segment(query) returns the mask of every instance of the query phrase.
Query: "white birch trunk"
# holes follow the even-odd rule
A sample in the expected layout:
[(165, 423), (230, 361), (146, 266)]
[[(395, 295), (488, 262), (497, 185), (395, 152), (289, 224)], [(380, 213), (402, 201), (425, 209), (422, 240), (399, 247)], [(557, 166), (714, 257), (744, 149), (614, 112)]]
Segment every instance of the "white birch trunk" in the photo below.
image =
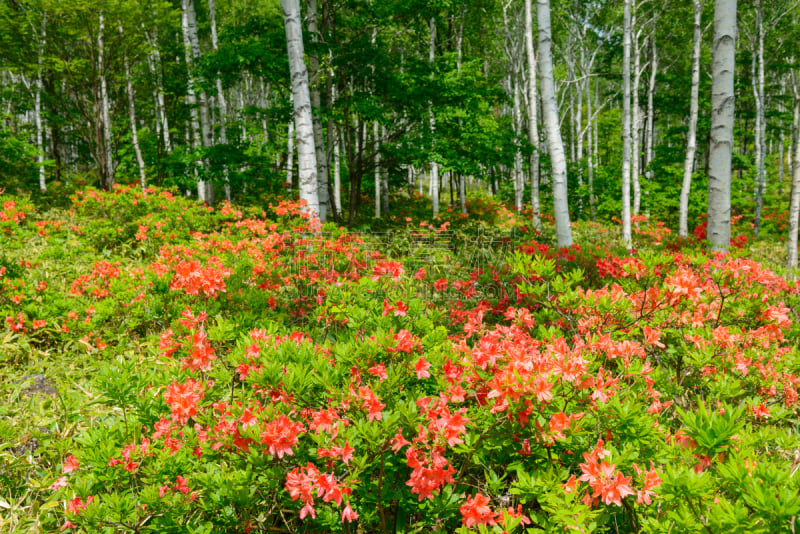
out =
[(36, 129), (37, 159), (39, 170), (39, 186), (41, 192), (45, 192), (47, 188), (46, 186), (45, 165), (44, 166), (45, 152), (43, 134), (43, 127), (41, 113), (41, 95), (43, 91), (42, 70), (42, 59), (44, 55), (44, 50), (46, 42), (46, 13), (43, 17), (41, 29), (39, 52), (37, 60), (37, 75), (34, 106), (34, 117)]
[(313, 217), (318, 217), (320, 210), (318, 188), (316, 154), (311, 106), (309, 91), (308, 73), (304, 59), (304, 51), (300, 11), (298, 0), (280, 0), (284, 16), (291, 81), (294, 104), (294, 118), (297, 141), (299, 186), (300, 200), (306, 203), (304, 210)]
[(689, 198), (692, 175), (696, 153), (696, 133), (699, 111), (699, 93), (700, 59), (702, 40), (702, 33), (701, 18), (705, 0), (693, 0), (694, 12), (693, 22), (694, 26), (693, 35), (692, 76), (691, 80), (689, 125), (687, 135), (686, 155), (684, 160), (683, 179), (680, 197), (679, 220), (679, 236), (683, 238), (688, 237), (688, 220)]
[(785, 135), (783, 131), (781, 131), (779, 137), (779, 147), (778, 145), (779, 153), (779, 166), (778, 181), (781, 185), (783, 182), (785, 170), (785, 164), (784, 157), (785, 159), (784, 149), (785, 139)]
[(631, 138), (630, 69), (631, 43), (631, 6), (632, 0), (624, 0), (624, 20), (622, 74), (623, 95), (622, 128), (623, 145), (622, 150), (622, 239), (628, 249), (632, 248), (630, 190), (631, 180)]
[(114, 181), (114, 167), (112, 155), (111, 123), (104, 60), (104, 15), (102, 9), (99, 14), (98, 53), (98, 72), (100, 77), (101, 101), (104, 150), (105, 158), (105, 181), (104, 188), (109, 190), (113, 189)]
[(733, 144), (734, 110), (734, 82), (736, 26), (736, 0), (716, 0), (715, 8), (714, 37), (712, 51), (712, 94), (711, 143), (709, 157), (708, 225), (707, 236), (713, 251), (727, 251), (730, 243), (731, 231), (731, 167)]
[[(217, 93), (217, 97), (216, 101), (218, 110), (220, 127), (219, 140), (219, 144), (227, 144), (227, 117), (228, 113), (227, 104), (220, 77), (216, 75), (215, 82)], [(216, 21), (216, 0), (208, 0), (212, 47), (215, 52), (218, 51), (218, 39)], [(230, 186), (227, 166), (224, 167), (224, 191), (227, 202), (231, 202), (231, 190)]]
[(631, 32), (635, 39), (633, 43), (633, 76), (631, 110), (631, 120), (632, 124), (631, 139), (631, 174), (633, 194), (633, 199), (632, 212), (634, 216), (639, 214), (641, 203), (641, 193), (639, 177), (640, 157), (640, 126), (639, 89), (641, 78), (641, 65), (638, 32), (634, 33), (636, 30), (636, 7), (634, 4), (631, 26)]
[(538, 39), (543, 115), (552, 167), (552, 181), (555, 225), (558, 245), (561, 248), (572, 246), (572, 238), (567, 193), (567, 175), (566, 162), (559, 124), (559, 120), (553, 74), (552, 54), (551, 49), (552, 43), (550, 17), (550, 0), (537, 0)]
[(654, 104), (654, 99), (658, 66), (658, 59), (655, 29), (651, 36), (651, 50), (650, 77), (648, 86), (647, 109), (645, 152), (646, 177), (649, 182), (653, 177), (653, 171), (650, 166), (654, 158), (655, 143), (654, 134), (654, 115), (655, 111)]
[[(202, 145), (197, 106), (197, 99), (195, 89), (195, 80), (192, 71), (193, 60), (192, 57), (192, 48), (189, 33), (186, 0), (182, 0), (182, 7), (181, 16), (184, 51), (184, 56), (188, 74), (187, 79), (187, 93), (185, 101), (190, 110), (190, 119), (189, 124), (186, 130), (186, 137), (191, 139), (191, 146), (195, 151)], [(193, 169), (196, 179), (200, 162), (196, 162), (197, 166)], [(198, 179), (198, 196), (200, 192), (200, 182)]]
[[(324, 135), (321, 119), (321, 101), (319, 87), (319, 56), (312, 53), (309, 57), (310, 97), (312, 109), (312, 121), (316, 155), (319, 210), (319, 218), (322, 223), (326, 221), (330, 203), (328, 186), (329, 182), (329, 174), (328, 161), (326, 154)], [(307, 0), (307, 20), (311, 41), (315, 43), (319, 42), (319, 36), (317, 6), (317, 0)]]
[(379, 125), (377, 121), (373, 121), (373, 139), (374, 161), (374, 171), (375, 193), (374, 197), (375, 203), (375, 218), (381, 218), (381, 187), (380, 156)]
[(537, 231), (541, 231), (541, 225), (539, 195), (539, 147), (538, 114), (537, 77), (536, 75), (537, 63), (533, 43), (532, 14), (532, 0), (525, 0), (525, 43), (528, 71), (528, 131), (529, 141), (533, 148), (529, 163), (530, 167), (531, 198), (532, 214), (532, 224)]
[[(123, 59), (126, 83), (126, 90), (128, 98), (128, 106), (129, 118), (131, 125), (132, 142), (139, 170), (140, 180), (140, 185), (143, 192), (146, 188), (146, 178), (145, 165), (138, 138), (138, 130), (136, 122), (135, 101), (131, 78), (130, 67), (127, 57), (123, 52)], [(124, 43), (124, 37), (123, 28), (120, 21), (118, 23), (121, 40)]]
[(156, 31), (150, 44), (151, 49), (151, 56), (152, 69), (155, 81), (155, 100), (157, 119), (156, 117), (157, 124), (160, 124), (160, 129), (166, 153), (170, 153), (172, 149), (168, 119), (166, 111), (164, 91), (163, 92), (162, 64), (158, 41), (158, 35)]
[[(430, 194), (432, 201), (434, 219), (439, 214), (439, 181), (438, 164), (435, 159), (431, 159), (430, 164)], [(435, 18), (430, 18), (430, 36), (429, 59), (429, 63), (433, 66), (435, 55), (435, 45), (436, 33)], [(435, 119), (432, 104), (429, 102), (429, 121), (432, 141), (435, 146)]]
[(755, 0), (757, 49), (756, 53), (757, 65), (757, 75), (754, 79), (756, 110), (756, 121), (755, 142), (757, 171), (756, 204), (754, 222), (754, 234), (756, 238), (759, 236), (764, 189), (766, 184), (766, 171), (765, 167), (766, 151), (765, 133), (766, 129), (765, 104), (764, 42), (765, 34), (763, 19), (763, 7), (762, 0)]
[(787, 267), (791, 270), (797, 269), (798, 265), (798, 227), (800, 220), (800, 88), (797, 81), (793, 80), (794, 97), (793, 112), (793, 139), (791, 156), (793, 160), (792, 169), (792, 182), (789, 212), (788, 231), (788, 250)]
[(587, 112), (587, 125), (588, 129), (587, 142), (587, 182), (589, 197), (590, 213), (591, 221), (596, 222), (596, 201), (594, 193), (594, 164), (595, 160), (594, 155), (594, 127), (595, 121), (592, 115), (592, 103), (591, 80), (587, 80), (585, 88), (585, 93)]
[(513, 109), (512, 111), (516, 150), (514, 156), (513, 179), (515, 197), (515, 207), (518, 213), (522, 212), (524, 197), (524, 181), (522, 159), (522, 155), (520, 147), (520, 139), (522, 127), (522, 118), (520, 100), (520, 84), (516, 73), (511, 73), (512, 78), (511, 82), (513, 89)]
[[(201, 57), (197, 28), (196, 14), (194, 6), (194, 0), (181, 0), (184, 14), (184, 42), (189, 44), (189, 50), (187, 50), (187, 67), (189, 71), (189, 80), (196, 98), (196, 106), (199, 114), (200, 144), (205, 148), (211, 147), (213, 143), (209, 108), (207, 95), (205, 91), (196, 89), (197, 79), (194, 70), (194, 62)], [(199, 179), (198, 184), (198, 199), (209, 204), (213, 204), (213, 185), (210, 181)]]
[(288, 184), (288, 191), (291, 196), (293, 189), (293, 178), (294, 156), (295, 148), (294, 144), (295, 140), (295, 125), (294, 116), (289, 121), (287, 137), (287, 165), (286, 180)]

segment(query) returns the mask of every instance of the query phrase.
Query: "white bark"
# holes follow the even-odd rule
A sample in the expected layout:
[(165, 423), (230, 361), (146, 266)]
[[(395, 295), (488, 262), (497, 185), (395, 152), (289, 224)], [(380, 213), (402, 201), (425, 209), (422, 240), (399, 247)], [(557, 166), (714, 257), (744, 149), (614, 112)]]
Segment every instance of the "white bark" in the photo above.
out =
[(711, 140), (709, 159), (708, 223), (707, 236), (713, 251), (726, 251), (730, 243), (731, 231), (731, 165), (733, 145), (735, 45), (736, 33), (736, 0), (716, 0), (712, 57), (712, 95)]
[(757, 76), (753, 76), (753, 81), (756, 109), (755, 144), (757, 176), (756, 181), (756, 204), (754, 222), (754, 233), (755, 237), (759, 236), (763, 198), (766, 179), (765, 163), (766, 153), (765, 132), (766, 128), (765, 105), (764, 43), (765, 33), (763, 18), (763, 7), (762, 0), (755, 0), (756, 20), (756, 43), (757, 49), (754, 55), (754, 64), (757, 59)]
[(295, 145), (295, 124), (294, 117), (292, 117), (289, 122), (288, 127), (287, 140), (287, 162), (286, 181), (288, 185), (288, 191), (291, 195), (293, 188), (293, 174)]
[(594, 139), (594, 127), (595, 121), (592, 115), (592, 103), (591, 80), (587, 80), (585, 88), (585, 93), (587, 112), (587, 125), (588, 129), (587, 142), (587, 182), (589, 197), (590, 213), (591, 221), (596, 222), (596, 202), (594, 192), (594, 164), (595, 160), (594, 156), (595, 150), (593, 139)]
[(654, 115), (655, 111), (654, 104), (654, 98), (656, 83), (656, 78), (658, 67), (658, 59), (655, 29), (651, 36), (651, 47), (650, 78), (648, 87), (646, 131), (645, 152), (646, 177), (649, 182), (653, 177), (653, 171), (650, 166), (654, 158), (655, 142), (654, 136), (655, 132), (654, 127)]
[(528, 131), (529, 141), (533, 148), (529, 163), (530, 167), (531, 198), (532, 214), (532, 224), (536, 230), (541, 230), (539, 195), (539, 148), (538, 115), (537, 78), (536, 74), (537, 64), (534, 52), (532, 22), (532, 7), (531, 0), (525, 0), (525, 43), (528, 71), (528, 82), (527, 86), (528, 96)]
[[(219, 144), (227, 144), (227, 118), (228, 112), (227, 107), (227, 103), (221, 81), (218, 75), (215, 79), (215, 83), (217, 91), (217, 99), (216, 99), (220, 125)], [(218, 39), (216, 21), (216, 0), (208, 0), (212, 47), (215, 52), (218, 51)], [(226, 200), (231, 202), (231, 191), (228, 174), (227, 165), (224, 170), (224, 189)]]
[(152, 40), (147, 32), (144, 33), (150, 47), (150, 52), (148, 55), (148, 63), (154, 78), (154, 99), (156, 115), (156, 122), (157, 130), (162, 136), (166, 153), (170, 153), (172, 149), (167, 115), (166, 110), (162, 75), (161, 71), (162, 65), (158, 41), (158, 34), (156, 30)]
[(299, 4), (297, 0), (280, 0), (284, 16), (291, 81), (294, 103), (294, 118), (297, 141), (299, 189), (301, 201), (307, 202), (304, 210), (312, 216), (317, 217), (320, 212), (318, 189), (316, 154), (309, 88), (308, 74), (304, 59), (304, 52)]
[(46, 41), (46, 14), (44, 14), (42, 19), (41, 34), (39, 37), (39, 52), (37, 60), (37, 75), (34, 108), (34, 117), (36, 129), (37, 161), (39, 168), (39, 185), (41, 192), (46, 192), (46, 181), (44, 160), (45, 152), (43, 136), (43, 127), (41, 113), (41, 95), (43, 91), (42, 70), (42, 61)]
[[(189, 124), (186, 130), (187, 138), (191, 138), (191, 146), (195, 151), (202, 145), (197, 106), (197, 99), (195, 89), (195, 80), (192, 71), (193, 60), (192, 51), (191, 40), (189, 36), (189, 24), (187, 14), (187, 0), (182, 0), (181, 23), (182, 21), (182, 32), (184, 48), (184, 56), (188, 72), (187, 81), (187, 93), (185, 101), (190, 110), (190, 119)], [(196, 166), (194, 172), (196, 178), (198, 170)], [(198, 180), (198, 195), (200, 192), (200, 183)]]
[(513, 109), (512, 111), (516, 150), (514, 156), (513, 179), (515, 198), (515, 207), (518, 213), (522, 212), (524, 197), (524, 180), (522, 160), (522, 155), (520, 145), (520, 137), (522, 134), (522, 117), (520, 99), (520, 83), (516, 74), (511, 72), (511, 82), (513, 94)]
[(785, 163), (784, 159), (785, 157), (784, 153), (785, 135), (783, 131), (781, 131), (779, 137), (779, 168), (778, 181), (781, 185), (783, 182), (785, 170)]
[[(435, 218), (439, 212), (439, 189), (438, 185), (439, 179), (438, 174), (438, 164), (435, 159), (431, 159), (430, 164), (430, 195), (432, 200), (433, 212)], [(429, 63), (433, 66), (435, 55), (435, 45), (436, 33), (435, 18), (430, 18), (430, 34)], [(435, 141), (435, 119), (432, 104), (429, 103), (429, 113), (430, 117), (429, 121), (431, 133), (432, 142)]]
[[(312, 109), (312, 120), (316, 154), (319, 209), (319, 216), (321, 223), (326, 221), (330, 203), (328, 186), (329, 182), (329, 171), (324, 139), (324, 134), (320, 116), (321, 112), (321, 102), (318, 77), (319, 69), (319, 57), (316, 53), (309, 56), (310, 98)], [(317, 0), (308, 0), (307, 19), (311, 41), (315, 43), (319, 42), (319, 36), (317, 8)]]
[(623, 144), (622, 155), (622, 239), (628, 249), (632, 249), (631, 218), (630, 191), (631, 173), (631, 148), (630, 81), (631, 27), (631, 6), (632, 0), (624, 0), (624, 18), (622, 74), (623, 94), (622, 127)]
[(566, 162), (559, 124), (559, 120), (553, 74), (552, 54), (551, 49), (552, 43), (550, 17), (550, 0), (537, 0), (538, 39), (543, 115), (552, 167), (552, 181), (555, 225), (558, 245), (560, 248), (572, 246), (572, 238), (567, 193), (567, 181)]
[(679, 237), (688, 237), (688, 219), (689, 197), (696, 153), (696, 133), (699, 111), (699, 93), (700, 59), (702, 40), (702, 33), (701, 18), (705, 0), (693, 0), (694, 12), (693, 22), (694, 26), (693, 35), (692, 76), (691, 80), (689, 125), (687, 135), (687, 144), (680, 201), (679, 216)]
[(634, 216), (639, 214), (641, 202), (641, 194), (639, 178), (640, 148), (640, 127), (641, 115), (639, 105), (639, 88), (642, 74), (638, 33), (636, 30), (636, 7), (634, 4), (632, 14), (631, 31), (636, 40), (632, 43), (633, 61), (633, 76), (631, 110), (631, 120), (632, 124), (631, 137), (631, 174), (633, 194), (633, 199), (632, 212)]
[(798, 264), (798, 224), (800, 220), (800, 87), (798, 87), (798, 83), (795, 79), (793, 84), (794, 94), (793, 117), (793, 141), (792, 146), (793, 150), (791, 155), (793, 159), (792, 170), (792, 184), (790, 202), (788, 227), (788, 254), (787, 265), (789, 269), (793, 270), (797, 268)]
[(377, 121), (373, 121), (373, 139), (374, 161), (374, 173), (375, 193), (374, 197), (375, 203), (375, 218), (381, 218), (381, 187), (380, 156), (380, 152), (379, 125)]
[[(201, 53), (197, 31), (196, 13), (193, 0), (182, 0), (182, 4), (184, 16), (184, 42), (190, 46), (187, 52), (187, 67), (189, 71), (189, 82), (195, 94), (199, 115), (200, 129), (200, 143), (207, 149), (213, 145), (208, 98), (205, 90), (196, 90), (197, 80), (194, 70), (194, 62), (201, 57)], [(214, 199), (212, 183), (206, 180), (198, 180), (198, 199), (202, 202), (212, 204)]]
[(100, 78), (101, 102), (103, 135), (105, 162), (105, 182), (104, 187), (111, 191), (114, 184), (114, 167), (112, 155), (111, 123), (104, 60), (104, 15), (102, 9), (99, 14), (98, 53), (98, 71)]
[[(127, 57), (125, 54), (123, 59), (126, 83), (126, 90), (128, 98), (128, 106), (129, 118), (131, 126), (132, 141), (139, 170), (140, 180), (140, 185), (143, 192), (146, 188), (146, 177), (145, 166), (138, 138), (138, 130), (136, 122), (135, 101), (131, 78), (130, 67)], [(121, 40), (124, 43), (124, 37), (123, 28), (120, 22), (118, 23)]]

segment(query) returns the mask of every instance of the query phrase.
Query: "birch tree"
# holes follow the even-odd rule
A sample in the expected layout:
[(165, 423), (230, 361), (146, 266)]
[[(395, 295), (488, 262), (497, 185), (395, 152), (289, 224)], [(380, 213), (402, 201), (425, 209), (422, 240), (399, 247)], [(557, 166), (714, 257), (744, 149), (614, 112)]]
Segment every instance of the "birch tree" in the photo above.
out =
[[(430, 159), (430, 195), (432, 200), (433, 212), (435, 218), (439, 212), (439, 173), (438, 164), (435, 158)], [(429, 57), (429, 62), (433, 70), (435, 55), (436, 31), (435, 18), (431, 16), (430, 23), (430, 34)], [(435, 119), (432, 105), (429, 101), (429, 123), (432, 143), (435, 143)], [(431, 74), (433, 78), (433, 71)]]
[[(228, 113), (226, 100), (220, 77), (218, 75), (214, 78), (217, 91), (217, 96), (216, 101), (218, 109), (220, 129), (219, 140), (220, 144), (227, 144), (227, 115)], [(208, 0), (209, 14), (211, 33), (212, 48), (215, 52), (219, 51), (216, 18), (216, 0)], [(228, 170), (226, 165), (224, 180), (224, 189), (226, 200), (230, 202), (231, 198), (231, 190), (228, 175)]]
[(315, 218), (320, 212), (318, 189), (317, 168), (308, 74), (304, 58), (304, 51), (299, 3), (298, 0), (281, 0), (281, 6), (283, 11), (293, 98), (298, 161), (299, 200), (305, 201), (304, 211)]
[(103, 11), (101, 10), (99, 14), (98, 47), (98, 74), (100, 78), (100, 84), (101, 100), (100, 104), (101, 110), (102, 137), (103, 141), (104, 163), (105, 167), (101, 175), (101, 181), (105, 189), (110, 190), (114, 187), (114, 166), (112, 154), (111, 123), (107, 85), (105, 61), (104, 32), (105, 28)]
[[(201, 56), (197, 31), (196, 13), (194, 6), (194, 0), (182, 0), (182, 26), (184, 39), (185, 55), (188, 73), (187, 103), (192, 111), (191, 118), (192, 135), (195, 148), (201, 146), (208, 149), (212, 144), (210, 118), (207, 95), (203, 89), (198, 90), (198, 82), (194, 68), (194, 64)], [(199, 178), (197, 187), (198, 199), (202, 202), (213, 203), (213, 184), (204, 178)]]
[(792, 154), (793, 161), (792, 168), (792, 181), (789, 212), (788, 231), (788, 242), (787, 267), (792, 270), (797, 269), (798, 265), (798, 228), (800, 221), (800, 82), (797, 78), (797, 73), (793, 73), (792, 79), (793, 83), (793, 131)]
[(631, 180), (631, 140), (630, 87), (631, 82), (630, 75), (631, 35), (631, 6), (632, 0), (624, 0), (623, 56), (622, 65), (623, 102), (622, 117), (622, 211), (622, 239), (628, 249), (632, 249), (630, 192)]
[(42, 68), (42, 61), (44, 54), (46, 39), (46, 26), (47, 16), (44, 12), (42, 19), (41, 29), (39, 37), (39, 52), (37, 60), (37, 73), (34, 103), (34, 117), (36, 130), (37, 159), (39, 174), (39, 187), (41, 192), (45, 192), (47, 188), (46, 184), (45, 167), (44, 162), (45, 156), (43, 138), (43, 126), (41, 112), (41, 102), (43, 89)]
[(730, 243), (731, 231), (731, 166), (733, 146), (734, 108), (734, 84), (737, 0), (715, 0), (714, 37), (712, 51), (712, 94), (711, 137), (709, 158), (708, 195), (708, 217), (707, 236), (713, 251), (727, 251)]
[(537, 65), (533, 43), (532, 12), (532, 0), (524, 0), (525, 18), (524, 30), (525, 34), (525, 44), (528, 73), (527, 81), (528, 101), (528, 133), (529, 141), (533, 148), (529, 161), (530, 171), (532, 217), (533, 226), (537, 230), (541, 230), (539, 195), (539, 147), (538, 114), (537, 75), (536, 76)]
[(696, 151), (696, 134), (699, 111), (700, 58), (703, 32), (701, 24), (702, 20), (702, 13), (705, 0), (693, 0), (693, 43), (690, 100), (690, 112), (687, 136), (686, 153), (684, 163), (682, 186), (680, 196), (679, 221), (679, 236), (683, 238), (688, 237), (688, 220), (689, 198)]
[(551, 22), (550, 17), (550, 0), (537, 0), (538, 43), (539, 47), (539, 62), (544, 124), (548, 142), (548, 150), (551, 158), (554, 213), (557, 241), (559, 248), (572, 246), (572, 238), (567, 193), (567, 171), (563, 143), (561, 136), (554, 80), (553, 76)]
[[(126, 91), (128, 99), (128, 108), (131, 131), (132, 141), (139, 171), (140, 181), (140, 185), (143, 192), (146, 188), (146, 180), (145, 165), (140, 146), (138, 136), (138, 130), (136, 121), (135, 98), (131, 78), (130, 65), (126, 54), (123, 54), (123, 62), (125, 74), (126, 86)], [(124, 34), (121, 22), (117, 22), (121, 39), (124, 43)]]
[[(326, 222), (329, 205), (329, 176), (328, 161), (325, 148), (324, 135), (321, 119), (321, 100), (319, 86), (319, 54), (315, 52), (309, 55), (310, 97), (312, 112), (314, 140), (316, 156), (319, 208), (319, 217), (321, 222)], [(319, 42), (320, 38), (318, 23), (317, 0), (308, 0), (307, 21), (310, 38), (314, 43)]]

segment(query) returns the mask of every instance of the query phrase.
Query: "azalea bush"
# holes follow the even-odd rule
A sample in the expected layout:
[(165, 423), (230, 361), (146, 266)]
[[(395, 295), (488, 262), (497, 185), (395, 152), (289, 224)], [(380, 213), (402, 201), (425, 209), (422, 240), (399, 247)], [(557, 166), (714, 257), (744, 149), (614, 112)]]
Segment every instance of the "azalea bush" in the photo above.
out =
[[(699, 246), (670, 247), (669, 232), (656, 222), (638, 221), (636, 254), (628, 255), (598, 224), (579, 228), (582, 244), (560, 251), (523, 219), (507, 241), (460, 223), (404, 221), (379, 240), (308, 221), (297, 203), (275, 201), (263, 211), (223, 205), (211, 210), (161, 190), (116, 189), (112, 194), (89, 191), (75, 196), (72, 211), (36, 213), (29, 207), (9, 227), (16, 243), (0, 261), (0, 318), (15, 374), (29, 374), (49, 359), (62, 373), (56, 400), (8, 404), (2, 414), (31, 427), (0, 425), (3, 519), (9, 526), (78, 532), (563, 532), (793, 532), (800, 507), (796, 426), (800, 365), (796, 354), (798, 287), (746, 257), (746, 247), (730, 255), (709, 255)], [(37, 439), (37, 449), (18, 449), (25, 432)], [(20, 386), (9, 377), (2, 388), (18, 392)], [(472, 240), (484, 244), (479, 255), (467, 245)]]

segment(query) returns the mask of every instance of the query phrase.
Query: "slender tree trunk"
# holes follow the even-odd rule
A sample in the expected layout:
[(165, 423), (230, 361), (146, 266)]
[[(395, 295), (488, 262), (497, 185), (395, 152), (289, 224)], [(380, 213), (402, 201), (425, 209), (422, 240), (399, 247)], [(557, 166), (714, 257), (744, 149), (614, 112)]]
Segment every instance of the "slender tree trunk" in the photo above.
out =
[(800, 220), (800, 88), (797, 80), (793, 80), (794, 99), (793, 108), (793, 141), (792, 146), (793, 150), (791, 155), (793, 159), (792, 170), (792, 179), (788, 226), (788, 254), (787, 267), (791, 270), (797, 269), (798, 265), (798, 224)]
[(631, 27), (632, 36), (636, 38), (632, 44), (633, 60), (633, 77), (632, 92), (631, 115), (632, 130), (631, 131), (631, 175), (633, 194), (633, 201), (632, 210), (634, 217), (639, 214), (641, 203), (641, 193), (639, 177), (640, 163), (640, 129), (641, 115), (639, 105), (639, 90), (641, 78), (641, 65), (639, 41), (636, 31), (636, 7), (634, 3), (633, 9)]
[(304, 210), (316, 218), (320, 212), (318, 189), (316, 153), (307, 68), (304, 61), (304, 52), (300, 11), (298, 0), (280, 0), (284, 16), (292, 89), (294, 101), (294, 113), (297, 141), (300, 200), (306, 203)]
[(591, 221), (596, 222), (596, 201), (594, 193), (594, 168), (595, 162), (594, 158), (595, 150), (594, 140), (595, 121), (592, 115), (592, 103), (591, 80), (588, 78), (585, 88), (585, 93), (587, 112), (587, 125), (588, 129), (587, 142), (587, 182), (589, 198), (590, 213)]
[(765, 84), (764, 61), (764, 43), (765, 33), (763, 19), (763, 7), (762, 0), (755, 0), (757, 49), (756, 53), (757, 65), (757, 77), (754, 77), (754, 89), (756, 105), (756, 129), (755, 133), (756, 143), (756, 162), (757, 166), (756, 203), (754, 222), (754, 234), (757, 239), (759, 235), (764, 191), (766, 183), (766, 171), (765, 167), (766, 153), (766, 145), (765, 132), (766, 128), (765, 107)]
[(700, 59), (702, 40), (702, 33), (701, 18), (705, 0), (693, 0), (694, 12), (694, 18), (692, 68), (692, 72), (690, 96), (690, 110), (689, 125), (687, 135), (687, 145), (684, 163), (682, 188), (680, 198), (679, 225), (679, 236), (683, 238), (688, 237), (688, 220), (689, 198), (692, 175), (696, 153), (696, 133), (699, 111), (699, 93)]
[(373, 121), (373, 138), (374, 160), (374, 171), (375, 193), (374, 197), (375, 201), (375, 218), (381, 218), (381, 183), (380, 160), (380, 152), (379, 125), (377, 121)]
[[(439, 173), (438, 164), (434, 157), (430, 160), (431, 178), (431, 190), (430, 195), (432, 200), (433, 212), (434, 218), (438, 216), (439, 210)], [(435, 47), (436, 31), (435, 18), (431, 17), (430, 22), (430, 34), (429, 63), (433, 69), (435, 54)], [(431, 135), (431, 139), (433, 144), (432, 153), (435, 153), (435, 118), (432, 103), (429, 102), (429, 120)], [(435, 76), (432, 71), (431, 76)]]
[[(333, 198), (335, 210), (339, 215), (340, 219), (342, 217), (341, 192), (341, 169), (340, 138), (340, 133), (332, 118), (329, 118), (327, 131), (329, 139), (328, 147), (332, 147), (333, 175)], [(336, 97), (336, 86), (331, 84), (330, 96), (331, 94), (331, 107), (334, 105)]]
[[(651, 36), (651, 52), (650, 77), (648, 87), (648, 94), (646, 130), (646, 140), (645, 155), (646, 177), (649, 182), (653, 177), (653, 171), (651, 167), (654, 157), (655, 142), (654, 119), (655, 112), (654, 101), (658, 63), (656, 36), (655, 27)], [(656, 22), (654, 19), (654, 27)]]
[[(132, 142), (139, 170), (140, 180), (140, 186), (144, 192), (146, 188), (146, 178), (145, 165), (140, 146), (138, 136), (138, 130), (136, 121), (135, 102), (135, 98), (132, 85), (130, 67), (127, 57), (123, 52), (123, 59), (126, 83), (126, 90), (128, 98), (128, 106), (129, 118), (131, 125)], [(122, 24), (118, 22), (121, 41), (124, 42), (124, 36)]]
[[(319, 217), (321, 222), (325, 222), (328, 214), (330, 201), (328, 188), (329, 178), (328, 162), (326, 154), (324, 133), (321, 120), (322, 107), (319, 86), (319, 53), (311, 53), (309, 57), (310, 97), (312, 109), (313, 129), (316, 153), (319, 209)], [(311, 42), (318, 43), (320, 39), (318, 24), (317, 0), (307, 0), (307, 21)]]
[[(196, 13), (193, 0), (182, 0), (185, 24), (184, 29), (185, 34), (184, 41), (189, 43), (189, 49), (187, 53), (187, 66), (189, 70), (189, 81), (195, 93), (197, 106), (199, 112), (200, 130), (200, 142), (204, 148), (209, 148), (213, 145), (208, 98), (205, 90), (197, 90), (198, 82), (194, 69), (194, 63), (201, 58), (201, 53), (197, 31)], [(209, 204), (214, 204), (213, 183), (201, 178), (198, 182), (198, 199)]]
[[(195, 152), (203, 143), (201, 136), (197, 105), (197, 98), (195, 89), (196, 81), (192, 72), (193, 58), (191, 40), (189, 34), (189, 28), (187, 0), (182, 0), (182, 28), (185, 58), (187, 69), (187, 95), (185, 101), (189, 108), (190, 114), (189, 128), (187, 128), (187, 140), (191, 132), (191, 147)], [(198, 173), (201, 162), (196, 162), (194, 172), (196, 179)], [(201, 186), (201, 182), (198, 178), (198, 195), (200, 195)], [(205, 186), (203, 185), (203, 193), (205, 196)]]
[[(389, 214), (389, 196), (388, 173), (388, 169), (384, 167), (382, 169), (382, 177), (380, 181), (381, 185), (381, 199), (382, 213), (388, 216)], [(381, 128), (381, 143), (384, 144), (387, 134), (386, 127), (382, 125)]]
[(623, 144), (622, 157), (622, 238), (627, 248), (632, 249), (631, 218), (630, 192), (631, 178), (631, 129), (630, 98), (631, 94), (630, 81), (631, 29), (631, 6), (632, 0), (624, 0), (624, 20), (622, 73), (623, 95), (622, 128)]
[(708, 228), (707, 235), (713, 251), (726, 251), (730, 244), (731, 230), (731, 166), (733, 145), (734, 103), (735, 40), (736, 34), (736, 0), (716, 0), (715, 8), (714, 37), (712, 52), (712, 94), (711, 143), (709, 157)]
[(293, 116), (289, 121), (287, 136), (287, 162), (286, 181), (288, 184), (288, 191), (290, 195), (293, 193), (293, 176), (295, 144), (295, 121)]
[(512, 109), (514, 133), (515, 135), (514, 141), (516, 148), (514, 155), (513, 180), (515, 197), (515, 207), (518, 213), (522, 212), (524, 197), (524, 182), (522, 156), (520, 145), (520, 138), (522, 134), (522, 119), (520, 99), (520, 83), (516, 72), (511, 72), (511, 80), (513, 95), (513, 111)]
[(36, 129), (37, 161), (39, 168), (39, 185), (41, 193), (47, 192), (44, 159), (45, 159), (43, 133), (43, 127), (41, 113), (41, 96), (43, 91), (42, 60), (46, 43), (46, 12), (42, 18), (41, 33), (39, 40), (39, 52), (37, 60), (37, 75), (34, 106), (34, 117)]
[(114, 167), (112, 153), (112, 145), (111, 124), (109, 107), (110, 107), (107, 89), (104, 60), (105, 53), (104, 46), (104, 15), (101, 9), (99, 16), (98, 51), (98, 71), (100, 79), (102, 121), (103, 141), (105, 160), (105, 174), (103, 187), (108, 190), (113, 189), (114, 183)]
[(157, 117), (156, 122), (160, 125), (160, 129), (166, 153), (170, 153), (172, 150), (168, 119), (166, 111), (162, 72), (162, 62), (159, 47), (158, 34), (156, 30), (153, 36), (152, 41), (148, 36), (148, 41), (151, 49), (150, 60), (155, 83), (155, 104)]
[(544, 121), (552, 167), (552, 182), (555, 226), (558, 246), (562, 248), (572, 246), (572, 239), (567, 192), (567, 171), (564, 150), (560, 130), (553, 72), (552, 55), (551, 49), (552, 43), (550, 17), (550, 0), (537, 0), (538, 36), (542, 100)]
[(779, 169), (778, 180), (779, 184), (783, 184), (784, 175), (785, 171), (785, 163), (784, 159), (785, 157), (784, 153), (785, 135), (783, 131), (781, 131), (779, 137), (779, 144), (778, 148), (779, 154)]
[(537, 63), (533, 43), (532, 16), (532, 0), (525, 0), (525, 43), (528, 72), (527, 88), (528, 94), (528, 131), (529, 141), (533, 148), (529, 163), (530, 167), (531, 200), (532, 212), (532, 224), (537, 231), (541, 231), (541, 225), (539, 195), (539, 147), (538, 114), (537, 77), (536, 75)]
[[(219, 117), (220, 132), (219, 133), (219, 144), (227, 145), (227, 116), (228, 114), (227, 103), (220, 77), (218, 75), (214, 78), (217, 91), (217, 99), (216, 99)], [(216, 53), (218, 50), (218, 41), (216, 21), (216, 0), (208, 0), (211, 34), (212, 48)], [(227, 164), (224, 168), (224, 191), (227, 202), (231, 202), (231, 190)]]

